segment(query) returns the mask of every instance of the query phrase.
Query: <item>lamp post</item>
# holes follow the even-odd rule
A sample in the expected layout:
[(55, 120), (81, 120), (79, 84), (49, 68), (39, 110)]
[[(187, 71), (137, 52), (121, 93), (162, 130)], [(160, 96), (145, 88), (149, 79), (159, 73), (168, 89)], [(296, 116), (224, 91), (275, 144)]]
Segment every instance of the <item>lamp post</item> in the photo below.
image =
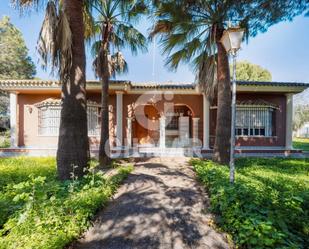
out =
[(230, 170), (230, 183), (234, 183), (235, 175), (235, 168), (234, 157), (235, 143), (236, 109), (236, 60), (237, 52), (240, 48), (243, 37), (244, 31), (245, 30), (238, 27), (231, 27), (224, 31), (221, 41), (228, 54), (232, 55), (233, 61), (233, 69), (232, 92), (232, 103), (231, 108), (232, 112), (231, 127), (230, 153), (230, 160), (229, 164)]

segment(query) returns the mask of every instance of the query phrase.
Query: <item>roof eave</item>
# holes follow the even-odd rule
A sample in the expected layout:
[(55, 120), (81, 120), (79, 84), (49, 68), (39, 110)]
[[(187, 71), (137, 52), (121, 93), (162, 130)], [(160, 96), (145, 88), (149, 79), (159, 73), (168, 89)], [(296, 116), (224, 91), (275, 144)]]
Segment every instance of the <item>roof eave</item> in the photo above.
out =
[(309, 87), (307, 86), (271, 86), (263, 85), (265, 86), (242, 85), (238, 85), (237, 88), (237, 92), (252, 92), (271, 93), (299, 93), (307, 89)]

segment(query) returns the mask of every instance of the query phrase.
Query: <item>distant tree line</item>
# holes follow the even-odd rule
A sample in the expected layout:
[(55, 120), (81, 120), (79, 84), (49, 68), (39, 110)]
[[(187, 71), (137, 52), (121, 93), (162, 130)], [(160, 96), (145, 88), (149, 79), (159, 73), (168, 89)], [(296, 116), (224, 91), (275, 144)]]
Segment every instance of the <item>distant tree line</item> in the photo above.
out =
[(296, 131), (302, 128), (302, 126), (308, 122), (309, 122), (309, 104), (305, 104), (307, 105), (297, 105), (294, 109), (293, 126), (293, 130)]
[[(247, 61), (240, 61), (236, 63), (236, 76), (237, 80), (246, 81), (272, 81), (272, 77), (271, 73), (267, 69), (263, 68), (259, 65), (253, 64)], [(232, 68), (230, 67), (231, 75), (232, 73)]]
[[(8, 16), (4, 16), (0, 21), (0, 80), (7, 79), (32, 79), (36, 73), (35, 65), (28, 54), (28, 50), (25, 43), (21, 32), (10, 22), (10, 18)], [(7, 93), (0, 91), (0, 114), (5, 115), (8, 111), (9, 101)]]

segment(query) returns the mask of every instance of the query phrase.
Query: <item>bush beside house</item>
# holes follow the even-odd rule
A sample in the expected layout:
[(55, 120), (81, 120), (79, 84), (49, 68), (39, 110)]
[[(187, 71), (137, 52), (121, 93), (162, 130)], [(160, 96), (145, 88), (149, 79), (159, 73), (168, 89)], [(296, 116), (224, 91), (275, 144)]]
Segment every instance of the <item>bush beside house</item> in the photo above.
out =
[(89, 173), (81, 179), (77, 179), (72, 174), (72, 180), (61, 182), (56, 179), (55, 158), (13, 158), (11, 159), (0, 159), (0, 247), (1, 249), (18, 248), (20, 249), (25, 248), (62, 248), (80, 235), (90, 224), (90, 220), (99, 208), (106, 204), (119, 185), (129, 173), (133, 167), (120, 167), (115, 175), (107, 177), (99, 173), (95, 173), (92, 167), (89, 168)]
[(229, 184), (229, 171), (228, 167), (218, 165), (210, 161), (193, 160), (192, 163), (199, 178), (206, 188), (210, 195), (211, 209), (217, 218), (216, 221), (219, 227), (231, 234), (236, 244), (241, 248), (308, 248), (309, 242), (309, 216), (308, 212), (309, 200), (309, 181), (308, 177), (309, 167), (309, 159), (300, 160), (294, 159), (242, 159), (237, 161), (236, 168), (236, 181), (234, 185)]

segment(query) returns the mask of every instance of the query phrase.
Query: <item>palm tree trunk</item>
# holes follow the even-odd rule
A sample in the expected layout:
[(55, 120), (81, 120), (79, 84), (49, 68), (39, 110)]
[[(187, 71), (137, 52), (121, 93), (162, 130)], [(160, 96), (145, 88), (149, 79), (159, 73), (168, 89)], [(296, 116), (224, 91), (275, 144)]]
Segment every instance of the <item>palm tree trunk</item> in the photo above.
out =
[(83, 1), (77, 0), (63, 0), (63, 6), (64, 10), (68, 17), (69, 22), (72, 34), (72, 66), (70, 72), (69, 79), (62, 82), (62, 105), (57, 156), (57, 162), (58, 176), (61, 180), (65, 180), (71, 178), (71, 172), (74, 172), (74, 175), (79, 177), (84, 174), (84, 169), (87, 165), (89, 158), (89, 144), (87, 130), (87, 117), (86, 94), (85, 66), (86, 62), (85, 56), (84, 37), (83, 6)]
[(221, 164), (226, 164), (229, 162), (230, 150), (230, 143), (231, 133), (230, 129), (231, 125), (231, 87), (230, 78), (228, 57), (224, 47), (223, 46), (220, 41), (224, 30), (220, 30), (217, 34), (217, 44), (218, 52), (217, 67), (218, 85), (217, 114), (216, 135), (213, 159), (217, 162)]
[(102, 57), (99, 60), (99, 69), (101, 80), (102, 87), (101, 98), (101, 132), (99, 152), (99, 163), (101, 168), (109, 166), (111, 162), (110, 155), (109, 131), (109, 110), (108, 106), (109, 98), (109, 74), (110, 76), (108, 64), (109, 44), (109, 38), (112, 27), (110, 23), (106, 23), (101, 29), (105, 31), (102, 34), (102, 46), (99, 53), (99, 57)]
[(108, 52), (104, 50), (103, 55), (104, 53), (104, 58), (103, 63), (104, 61), (103, 70), (103, 75), (101, 79), (102, 88), (101, 99), (101, 135), (100, 139), (99, 156), (99, 163), (101, 168), (107, 167), (110, 163), (111, 162), (110, 157), (110, 153), (109, 132), (109, 108), (108, 110), (109, 95), (108, 90), (109, 92), (109, 83), (108, 62)]

